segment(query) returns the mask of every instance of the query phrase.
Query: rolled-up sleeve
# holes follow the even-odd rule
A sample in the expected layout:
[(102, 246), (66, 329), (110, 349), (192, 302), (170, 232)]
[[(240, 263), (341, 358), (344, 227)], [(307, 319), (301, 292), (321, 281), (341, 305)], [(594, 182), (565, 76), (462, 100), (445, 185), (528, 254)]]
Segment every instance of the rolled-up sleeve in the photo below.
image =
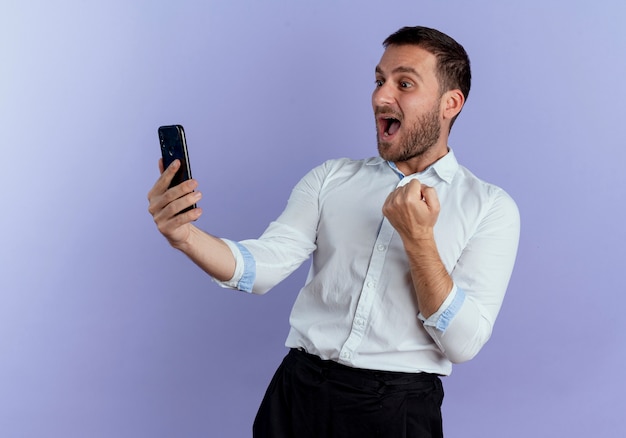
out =
[(498, 190), (477, 229), (469, 241), (451, 274), (454, 286), (450, 295), (437, 312), (427, 320), (421, 318), (426, 330), (449, 360), (454, 363), (464, 362), (473, 358), (490, 338), (495, 321), (501, 307), (512, 272), (517, 252), (520, 229), (520, 221), (519, 212), (515, 203), (504, 191)]
[(258, 239), (249, 239), (236, 242), (223, 239), (231, 249), (236, 261), (236, 269), (233, 278), (224, 282), (216, 281), (223, 287), (238, 289), (256, 294), (263, 294), (276, 285), (297, 269), (311, 254), (316, 248), (315, 242), (319, 217), (319, 192), (327, 172), (327, 163), (312, 170), (302, 178), (292, 191), (285, 209), (275, 222), (274, 220)]
[(221, 281), (214, 278), (214, 281), (221, 286), (225, 288), (236, 289), (246, 292), (252, 292), (252, 288), (255, 281), (256, 273), (256, 264), (254, 258), (247, 248), (241, 244), (227, 239), (222, 239), (227, 245), (231, 251), (235, 259), (235, 271), (232, 278), (226, 281)]

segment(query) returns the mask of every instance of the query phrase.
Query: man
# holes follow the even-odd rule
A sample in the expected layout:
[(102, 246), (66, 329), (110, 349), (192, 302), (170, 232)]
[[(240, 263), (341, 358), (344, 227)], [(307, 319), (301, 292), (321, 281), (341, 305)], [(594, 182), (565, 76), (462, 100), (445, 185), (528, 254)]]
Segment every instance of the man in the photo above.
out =
[(442, 32), (422, 27), (406, 27), (389, 36), (383, 44), (386, 49), (375, 71), (376, 83), (372, 98), (380, 157), (361, 160), (333, 159), (310, 171), (295, 187), (284, 212), (271, 224), (259, 239), (236, 242), (207, 235), (191, 224), (203, 213), (200, 207), (180, 215), (175, 214), (201, 199), (195, 179), (167, 190), (178, 163), (164, 170), (149, 194), (149, 210), (162, 234), (223, 286), (264, 294), (312, 255), (311, 272), (294, 305), (290, 319), (291, 329), (285, 344), (291, 349), (273, 378), (255, 420), (254, 433), (256, 437), (442, 437), (441, 407), (443, 392), (439, 376), (450, 374), (452, 364), (472, 359), (489, 338), (513, 268), (519, 236), (519, 215), (516, 205), (503, 190), (482, 181), (458, 164), (447, 142), (451, 126), (462, 109), (470, 89), (470, 64), (464, 48)]

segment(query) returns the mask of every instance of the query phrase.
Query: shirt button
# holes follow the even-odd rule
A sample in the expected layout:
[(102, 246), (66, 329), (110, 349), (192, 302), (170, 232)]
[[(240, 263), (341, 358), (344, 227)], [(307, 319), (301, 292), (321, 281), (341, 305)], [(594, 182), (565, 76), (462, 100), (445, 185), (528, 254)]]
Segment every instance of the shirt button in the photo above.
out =
[(386, 247), (384, 246), (386, 245), (380, 244), (377, 247), (378, 251), (382, 251), (381, 252), (385, 250)]
[(349, 359), (351, 356), (352, 355), (348, 352), (343, 352), (341, 355), (342, 358), (345, 359)]

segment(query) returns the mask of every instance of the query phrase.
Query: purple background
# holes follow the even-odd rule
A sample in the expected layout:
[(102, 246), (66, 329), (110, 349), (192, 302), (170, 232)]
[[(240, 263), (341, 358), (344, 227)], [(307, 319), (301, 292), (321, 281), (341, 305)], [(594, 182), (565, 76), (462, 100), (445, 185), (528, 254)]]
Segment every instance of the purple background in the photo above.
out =
[(205, 213), (198, 225), (215, 234), (236, 239), (255, 237), (281, 212), (291, 188), (306, 171), (330, 157), (367, 157), (376, 154), (370, 98), (383, 38), (403, 25), (428, 24), (452, 35), (467, 48), (473, 63), (474, 87), (450, 141), (460, 161), (484, 179), (504, 187), (519, 203), (523, 227), (517, 266), (492, 339), (474, 361), (456, 366), (452, 376), (445, 379), (444, 425), (447, 437), (488, 437), (619, 436), (624, 433), (625, 341), (623, 266), (625, 177), (623, 170), (626, 157), (621, 127), (626, 97), (626, 36), (623, 1), (540, 1), (286, 1), (30, 1), (4, 0), (0, 20), (0, 129), (2, 153), (0, 235), (0, 435), (8, 437), (248, 437), (255, 411), (272, 374), (284, 354), (289, 310), (307, 271), (305, 266), (263, 298), (221, 289), (164, 241), (147, 212), (146, 194), (157, 176), (158, 145), (156, 129), (160, 124), (181, 123), (186, 127), (194, 175), (200, 180)]

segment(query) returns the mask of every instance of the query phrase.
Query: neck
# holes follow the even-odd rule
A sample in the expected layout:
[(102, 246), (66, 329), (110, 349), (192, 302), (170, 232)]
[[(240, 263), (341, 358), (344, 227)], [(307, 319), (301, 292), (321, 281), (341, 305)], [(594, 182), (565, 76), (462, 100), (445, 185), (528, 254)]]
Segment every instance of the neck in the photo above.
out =
[(421, 172), (423, 171), (443, 157), (449, 152), (446, 138), (446, 142), (439, 142), (428, 149), (428, 150), (421, 154), (413, 157), (408, 160), (395, 162), (394, 163), (401, 172), (406, 176)]

